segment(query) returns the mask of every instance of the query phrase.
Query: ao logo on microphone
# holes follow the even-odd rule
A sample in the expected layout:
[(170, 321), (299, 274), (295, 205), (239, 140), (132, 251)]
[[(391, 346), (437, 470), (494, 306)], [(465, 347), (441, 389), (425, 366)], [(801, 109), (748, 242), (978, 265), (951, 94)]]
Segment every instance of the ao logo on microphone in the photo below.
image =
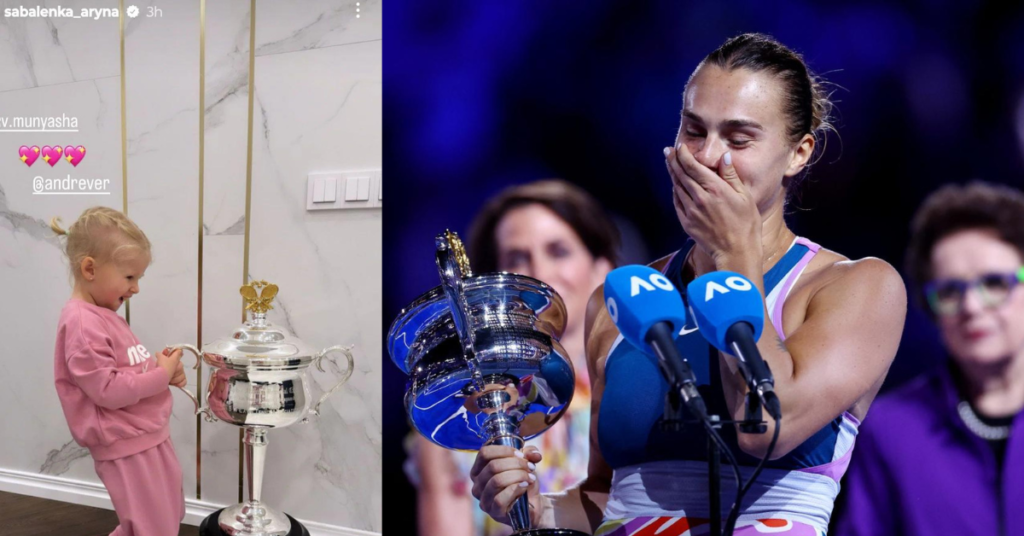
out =
[[(632, 276), (630, 280), (630, 298), (638, 296), (641, 290), (648, 291), (654, 291), (658, 288), (670, 292), (674, 292), (674, 287), (670, 281), (660, 273), (654, 273), (649, 276), (649, 281), (637, 276)], [(614, 298), (609, 297), (606, 302), (606, 307), (613, 322), (618, 324), (618, 313), (617, 304)]]
[(726, 287), (714, 281), (710, 281), (706, 287), (705, 302), (708, 302), (713, 299), (716, 293), (724, 294), (728, 293), (731, 289), (739, 291), (750, 291), (753, 287), (751, 282), (745, 278), (736, 276), (732, 276), (725, 280)]

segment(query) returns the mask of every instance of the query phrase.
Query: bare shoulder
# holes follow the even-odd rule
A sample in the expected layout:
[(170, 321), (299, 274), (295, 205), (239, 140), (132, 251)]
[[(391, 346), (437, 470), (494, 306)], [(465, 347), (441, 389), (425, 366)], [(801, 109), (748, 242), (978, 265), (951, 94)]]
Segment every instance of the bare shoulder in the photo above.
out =
[(797, 330), (812, 312), (826, 310), (870, 310), (884, 318), (902, 323), (902, 317), (906, 311), (906, 291), (901, 277), (894, 267), (882, 259), (871, 257), (854, 260), (834, 251), (822, 248), (813, 259), (788, 296), (783, 316), (784, 329), (787, 334)]
[(884, 260), (876, 257), (867, 257), (854, 260), (838, 253), (823, 248), (815, 260), (820, 262), (818, 268), (811, 275), (808, 281), (817, 293), (824, 291), (843, 293), (848, 292), (867, 292), (879, 297), (890, 297), (895, 294), (905, 298), (906, 291), (901, 276), (893, 266)]

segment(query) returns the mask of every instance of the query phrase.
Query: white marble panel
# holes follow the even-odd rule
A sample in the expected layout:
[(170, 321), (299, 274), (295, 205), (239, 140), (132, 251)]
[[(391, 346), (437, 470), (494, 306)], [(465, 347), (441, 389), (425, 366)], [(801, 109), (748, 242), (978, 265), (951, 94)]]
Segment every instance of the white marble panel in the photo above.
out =
[(0, 5), (0, 72), (5, 74), (0, 79), (0, 91), (119, 76), (119, 23), (117, 18), (101, 18), (97, 19), (56, 17), (36, 18), (8, 17), (2, 16), (7, 9), (42, 7), (47, 8), (71, 8), (73, 13), (80, 16), (82, 8), (117, 8), (118, 0), (52, 0), (29, 2), (18, 0), (1, 0)]
[[(243, 282), (248, 105), (249, 43), (250, 2), (207, 2), (205, 101), (204, 230), (202, 339), (206, 342), (229, 336), (242, 322), (242, 300), (237, 290)], [(239, 501), (239, 464), (240, 456), (238, 428), (221, 422), (210, 424), (202, 424), (202, 499), (221, 504), (231, 504)], [(204, 373), (204, 382), (208, 381), (210, 374), (208, 369)]]
[[(243, 234), (244, 214), (246, 139), (248, 116), (249, 34), (250, 14), (248, 2), (207, 2), (206, 62), (206, 191), (204, 219), (209, 234)], [(356, 19), (356, 0), (262, 0), (257, 3), (256, 57), (382, 39), (382, 12), (380, 0), (359, 1), (360, 18)], [(304, 84), (305, 72), (293, 82)]]
[(380, 0), (258, 0), (257, 5), (257, 56), (378, 40), (382, 38), (382, 6)]
[[(373, 531), (381, 531), (381, 284), (381, 210), (306, 212), (306, 177), (309, 172), (379, 167), (382, 160), (382, 49), (380, 41), (257, 58), (256, 74), (257, 122), (261, 127), (254, 144), (253, 205), (260, 210), (253, 215), (250, 270), (253, 276), (277, 283), (281, 289), (277, 306), (268, 317), (314, 345), (354, 344), (357, 370), (350, 381), (323, 406), (322, 417), (310, 424), (278, 431), (272, 436), (268, 480), (287, 485), (269, 489), (264, 497), (297, 517)], [(331, 375), (312, 372), (316, 394), (332, 386)]]
[[(248, 110), (249, 34), (249, 2), (207, 2), (205, 97), (205, 174), (204, 223), (207, 235), (243, 236), (244, 228)], [(229, 270), (233, 278), (231, 284), (240, 286), (242, 278), (242, 253), (240, 249), (237, 256), (224, 260), (231, 265), (207, 264), (209, 270)], [(223, 298), (223, 288), (215, 288), (212, 295), (204, 287), (204, 303), (211, 304), (210, 300)], [(231, 307), (237, 307), (241, 300), (235, 293), (230, 293)], [(204, 335), (206, 331), (205, 318), (212, 318), (208, 313), (204, 318)]]
[[(53, 384), (53, 355), (56, 330), (60, 312), (71, 293), (67, 264), (48, 222), (51, 217), (60, 216), (66, 228), (88, 207), (98, 205), (121, 208), (118, 78), (106, 78), (89, 81), (0, 92), (0, 110), (15, 110), (31, 116), (74, 114), (79, 120), (79, 133), (0, 133), (3, 149), (9, 158), (0, 158), (0, 280), (6, 302), (20, 305), (0, 308), (0, 338), (6, 345), (0, 364), (2, 377), (16, 379), (0, 392), (0, 407), (18, 409), (0, 416), (0, 467), (99, 482), (87, 453), (72, 441)], [(52, 179), (67, 177), (78, 178), (109, 178), (109, 195), (33, 195), (33, 177)], [(84, 144), (88, 154), (76, 168), (62, 160), (52, 168), (40, 159), (29, 168), (16, 157), (17, 146)]]
[[(171, 344), (196, 342), (199, 294), (198, 280), (199, 184), (198, 178), (199, 112), (199, 51), (200, 15), (197, 3), (163, 3), (161, 17), (136, 17), (126, 30), (125, 43), (126, 111), (128, 132), (128, 215), (146, 233), (152, 244), (153, 261), (140, 283), (140, 294), (131, 300), (131, 325), (136, 336), (154, 353)], [(185, 395), (174, 388), (175, 396), (171, 424), (171, 435), (183, 472), (183, 486), (187, 497), (194, 497), (196, 484), (196, 424), (193, 405)], [(196, 392), (195, 375), (190, 372), (188, 389)], [(195, 364), (195, 357), (187, 353), (182, 358), (187, 365)]]

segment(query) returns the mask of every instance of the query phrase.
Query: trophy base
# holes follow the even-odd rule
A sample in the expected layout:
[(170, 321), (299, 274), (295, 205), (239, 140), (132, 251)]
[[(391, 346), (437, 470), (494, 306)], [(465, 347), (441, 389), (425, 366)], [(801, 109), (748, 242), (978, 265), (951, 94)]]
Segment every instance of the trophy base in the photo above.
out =
[(540, 528), (536, 529), (527, 529), (519, 532), (515, 532), (513, 536), (591, 536), (588, 534), (580, 531), (569, 529), (547, 528)]
[[(206, 517), (199, 526), (199, 532), (200, 536), (230, 536), (244, 534), (242, 533), (223, 529), (220, 525), (219, 518), (224, 509), (221, 509)], [(288, 532), (282, 533), (286, 536), (310, 536), (308, 530), (296, 520), (289, 515), (284, 514), (290, 522), (291, 526)]]

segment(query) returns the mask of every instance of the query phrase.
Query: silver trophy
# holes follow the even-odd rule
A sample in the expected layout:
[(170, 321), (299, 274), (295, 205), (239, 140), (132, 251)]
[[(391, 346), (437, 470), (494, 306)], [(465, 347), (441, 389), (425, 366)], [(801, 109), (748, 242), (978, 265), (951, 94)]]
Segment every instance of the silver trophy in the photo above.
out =
[[(387, 347), (395, 364), (411, 378), (404, 402), (414, 427), (429, 440), (448, 449), (477, 450), (486, 445), (507, 445), (521, 450), (525, 441), (544, 432), (565, 413), (573, 396), (575, 377), (572, 364), (559, 342), (566, 325), (566, 309), (560, 296), (548, 285), (530, 277), (508, 273), (473, 275), (460, 239), (451, 231), (436, 237), (436, 260), (442, 284), (419, 297), (401, 312), (390, 328)], [(531, 529), (528, 500), (525, 494), (514, 503), (508, 516), (517, 536), (550, 535), (586, 536), (571, 529)]]
[[(278, 290), (278, 286), (262, 281), (255, 281), (239, 289), (252, 316), (227, 339), (221, 339), (204, 345), (202, 351), (190, 344), (179, 344), (170, 347), (188, 350), (212, 368), (206, 395), (207, 407), (201, 408), (198, 399), (186, 390), (196, 407), (196, 414), (204, 413), (208, 422), (220, 420), (243, 428), (248, 498), (247, 502), (227, 507), (204, 522), (204, 535), (279, 536), (308, 533), (298, 522), (261, 502), (261, 498), (268, 430), (308, 421), (307, 412), (318, 416), (321, 404), (347, 381), (353, 370), (353, 358), (349, 347), (334, 346), (318, 350), (270, 323), (265, 317)], [(330, 352), (340, 352), (346, 359), (347, 367), (340, 375), (340, 380), (310, 408), (306, 372), (311, 363), (324, 372), (323, 360)]]

